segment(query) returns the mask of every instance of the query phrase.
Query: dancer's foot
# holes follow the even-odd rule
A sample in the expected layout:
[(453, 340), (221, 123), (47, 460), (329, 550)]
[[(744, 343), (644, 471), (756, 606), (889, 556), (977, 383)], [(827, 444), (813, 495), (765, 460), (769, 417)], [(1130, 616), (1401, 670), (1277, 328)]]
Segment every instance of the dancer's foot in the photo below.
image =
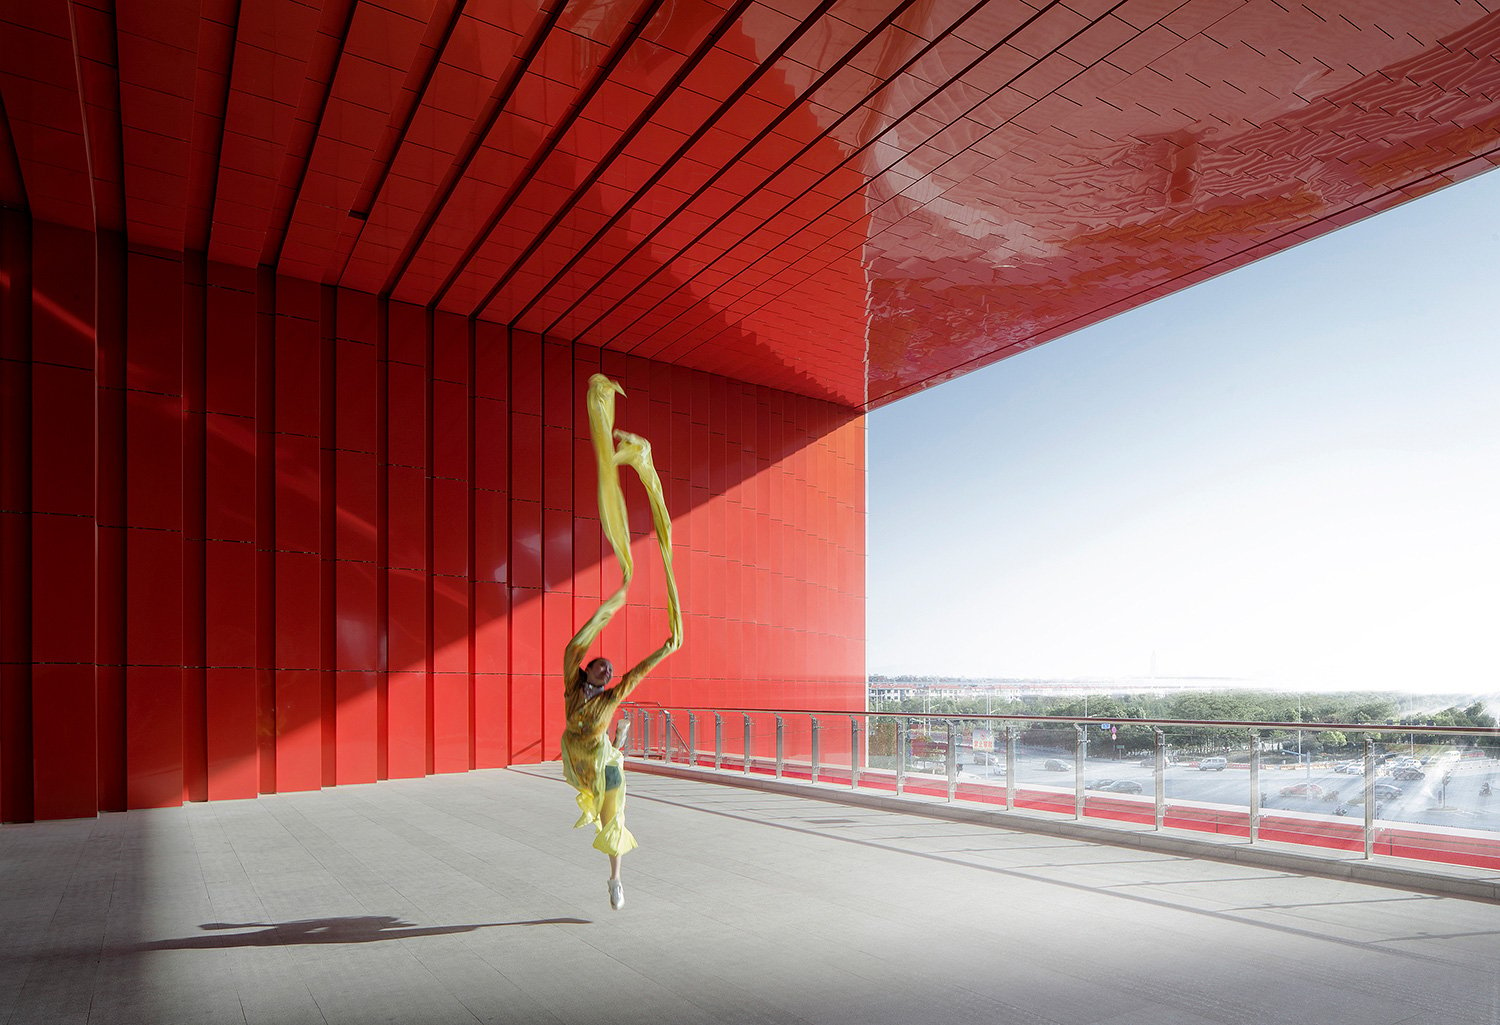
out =
[(620, 910), (624, 904), (623, 883), (617, 879), (608, 879), (607, 886), (611, 908), (615, 910)]
[(621, 718), (617, 725), (615, 741), (615, 747), (623, 752), (628, 741), (628, 737), (630, 729), (630, 718)]

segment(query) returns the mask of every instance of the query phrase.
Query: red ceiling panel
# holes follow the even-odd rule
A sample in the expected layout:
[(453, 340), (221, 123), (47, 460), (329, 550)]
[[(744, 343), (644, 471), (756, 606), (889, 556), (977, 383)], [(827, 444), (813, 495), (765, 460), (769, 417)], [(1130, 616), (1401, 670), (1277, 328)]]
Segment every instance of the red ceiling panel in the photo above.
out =
[(1130, 0), (1029, 4), (1016, 0), (641, 1), (577, 4), (548, 0), (71, 0), (5, 6), (0, 64), (0, 200), (60, 225), (125, 231), (134, 245), (207, 253), (217, 261), (366, 291), (863, 407), (878, 405), (1486, 169), (1500, 159), (1500, 17), (1476, 0), (1421, 0), (1375, 7), (1352, 0)]

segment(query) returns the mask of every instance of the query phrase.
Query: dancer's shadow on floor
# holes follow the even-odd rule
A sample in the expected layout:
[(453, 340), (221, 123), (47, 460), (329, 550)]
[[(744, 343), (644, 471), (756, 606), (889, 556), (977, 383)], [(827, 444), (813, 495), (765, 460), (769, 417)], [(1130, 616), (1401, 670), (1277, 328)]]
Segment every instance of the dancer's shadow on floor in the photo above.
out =
[[(486, 928), (575, 924), (592, 924), (591, 919), (559, 918), (444, 926), (417, 926), (392, 916), (353, 916), (349, 917), (311, 919), (277, 923), (206, 923), (199, 927), (211, 934), (167, 939), (132, 945), (129, 949), (133, 951), (180, 949), (204, 949), (259, 946), (363, 943), (406, 938), (464, 933)], [(251, 932), (227, 930), (257, 930)]]

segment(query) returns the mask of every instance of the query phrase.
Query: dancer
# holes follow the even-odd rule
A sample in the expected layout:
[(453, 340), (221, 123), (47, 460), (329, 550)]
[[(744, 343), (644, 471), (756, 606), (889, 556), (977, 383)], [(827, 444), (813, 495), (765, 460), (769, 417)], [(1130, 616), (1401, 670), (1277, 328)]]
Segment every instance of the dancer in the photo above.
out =
[[(593, 822), (597, 828), (593, 846), (609, 856), (610, 872), (607, 887), (611, 908), (619, 910), (624, 902), (620, 857), (638, 845), (624, 823), (625, 795), (622, 751), (628, 721), (622, 719), (615, 744), (606, 735), (608, 724), (619, 707), (659, 662), (681, 646), (683, 630), (671, 555), (671, 526), (648, 441), (627, 432), (614, 430), (614, 395), (625, 393), (618, 384), (601, 374), (591, 376), (586, 400), (598, 471), (598, 500), (602, 527), (621, 567), (623, 581), (566, 646), (563, 663), (566, 725), (560, 744), (565, 778), (576, 790), (581, 815), (574, 828)], [(621, 464), (634, 468), (648, 494), (655, 531), (664, 562), (670, 635), (659, 649), (646, 656), (610, 690), (614, 667), (608, 658), (597, 657), (584, 664), (582, 659), (605, 626), (624, 603), (633, 575), (628, 519), (618, 472)]]

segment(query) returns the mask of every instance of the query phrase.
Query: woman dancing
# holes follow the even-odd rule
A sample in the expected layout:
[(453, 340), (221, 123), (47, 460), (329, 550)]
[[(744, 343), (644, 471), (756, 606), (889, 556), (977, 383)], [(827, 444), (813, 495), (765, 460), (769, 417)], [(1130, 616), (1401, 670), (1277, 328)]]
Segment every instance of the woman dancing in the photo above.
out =
[[(606, 735), (608, 724), (618, 708), (661, 660), (681, 647), (683, 631), (671, 555), (671, 525), (647, 440), (614, 428), (614, 395), (625, 393), (619, 385), (600, 373), (590, 377), (587, 405), (599, 476), (598, 495), (601, 523), (621, 567), (623, 581), (566, 646), (563, 664), (566, 722), (560, 745), (565, 777), (576, 790), (581, 815), (574, 828), (593, 822), (597, 828), (593, 846), (609, 856), (610, 872), (607, 887), (611, 908), (619, 910), (624, 902), (620, 857), (638, 845), (624, 823), (625, 797), (622, 751), (628, 721), (622, 720), (615, 744)], [(662, 646), (642, 660), (612, 689), (613, 664), (601, 656), (582, 664), (585, 654), (626, 598), (633, 574), (628, 521), (618, 466), (627, 464), (635, 470), (648, 494), (655, 531), (664, 562), (670, 635)]]

